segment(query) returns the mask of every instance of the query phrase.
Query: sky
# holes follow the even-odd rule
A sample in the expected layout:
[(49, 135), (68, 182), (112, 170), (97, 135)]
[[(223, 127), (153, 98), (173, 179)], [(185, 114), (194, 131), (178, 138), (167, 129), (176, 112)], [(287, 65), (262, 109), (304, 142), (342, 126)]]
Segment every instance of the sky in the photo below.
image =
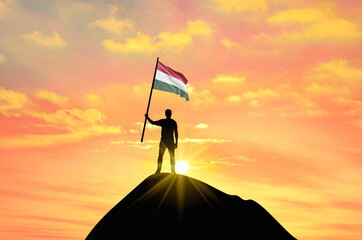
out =
[[(201, 180), (227, 193), (256, 201), (266, 209), (296, 238), (310, 240), (356, 240), (362, 238), (362, 176), (362, 51), (362, 1), (270, 0), (153, 1), (81, 0), (0, 0), (0, 181), (0, 239), (84, 239), (96, 223), (116, 204), (142, 181), (156, 170), (160, 129), (147, 125), (143, 144), (140, 140), (156, 59), (185, 75), (190, 101), (173, 94), (154, 90), (149, 115), (154, 121), (163, 118), (165, 109), (170, 108), (178, 124), (179, 138), (176, 160), (188, 161), (190, 169), (185, 175)], [(165, 152), (163, 171), (170, 171), (169, 156)]]

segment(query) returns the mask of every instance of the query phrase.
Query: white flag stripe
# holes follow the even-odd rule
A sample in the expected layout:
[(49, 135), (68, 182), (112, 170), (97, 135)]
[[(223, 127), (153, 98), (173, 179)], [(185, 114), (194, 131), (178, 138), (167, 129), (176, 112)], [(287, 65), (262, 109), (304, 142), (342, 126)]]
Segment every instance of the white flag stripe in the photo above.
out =
[(157, 70), (155, 79), (166, 83), (177, 87), (181, 89), (182, 90), (187, 93), (187, 89), (185, 84), (181, 81), (178, 79), (166, 74), (161, 71)]

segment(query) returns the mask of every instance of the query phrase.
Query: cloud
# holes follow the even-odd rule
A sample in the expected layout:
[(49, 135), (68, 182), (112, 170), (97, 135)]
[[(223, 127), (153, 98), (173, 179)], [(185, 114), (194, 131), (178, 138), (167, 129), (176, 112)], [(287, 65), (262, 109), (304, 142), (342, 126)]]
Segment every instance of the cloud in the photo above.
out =
[(358, 39), (362, 36), (362, 34), (359, 29), (358, 25), (345, 19), (338, 15), (328, 8), (306, 8), (302, 9), (290, 9), (280, 12), (270, 18), (266, 21), (273, 24), (300, 24), (302, 27), (301, 31), (284, 31), (279, 37), (279, 38), (291, 40), (310, 41), (325, 41), (336, 42), (353, 40)]
[(124, 32), (124, 30), (132, 30), (133, 28), (133, 24), (131, 20), (126, 18), (124, 19), (118, 19), (114, 16), (117, 11), (118, 11), (118, 7), (113, 7), (111, 10), (111, 15), (108, 19), (100, 20), (98, 19), (93, 22), (89, 23), (88, 26), (91, 29), (101, 29), (109, 33), (115, 34), (119, 34)]
[(271, 89), (260, 89), (257, 91), (247, 91), (242, 94), (242, 98), (247, 99), (255, 99), (262, 98), (260, 99), (271, 98), (277, 98), (281, 95), (280, 94)]
[(267, 22), (271, 23), (286, 24), (291, 23), (308, 24), (323, 21), (326, 19), (329, 19), (334, 16), (330, 9), (310, 8), (304, 8), (302, 9), (290, 9), (283, 11), (278, 12), (277, 14), (267, 19)]
[(194, 127), (194, 128), (199, 129), (204, 129), (208, 128), (208, 125), (203, 123), (199, 123), (201, 124), (196, 124)]
[(27, 34), (22, 37), (27, 40), (35, 43), (38, 45), (51, 48), (63, 48), (67, 46), (67, 43), (59, 36), (58, 32), (56, 32), (54, 31), (52, 36), (46, 36), (41, 33), (37, 32), (39, 31), (34, 31), (31, 33)]
[(232, 156), (228, 157), (224, 157), (210, 160), (211, 161), (199, 161), (194, 165), (200, 165), (198, 166), (203, 168), (210, 167), (214, 167), (220, 165), (231, 167), (238, 167), (243, 166), (243, 163), (248, 162), (254, 162), (257, 160), (254, 158), (250, 158), (246, 156)]
[(12, 90), (7, 90), (3, 88), (0, 87), (0, 113), (4, 115), (9, 117), (11, 116), (15, 116), (19, 117), (20, 115), (18, 111), (23, 109), (29, 102), (29, 100), (26, 94), (18, 92), (16, 92)]
[(316, 94), (328, 95), (338, 97), (345, 97), (353, 93), (358, 91), (362, 86), (361, 82), (362, 78), (362, 69), (354, 66), (350, 64), (350, 62), (344, 59), (333, 59), (327, 62), (321, 62), (315, 67), (311, 69), (309, 74), (307, 74), (306, 79), (311, 82), (306, 88), (307, 92), (311, 93)]
[(63, 106), (68, 104), (68, 97), (63, 97), (55, 93), (47, 91), (48, 90), (39, 90), (35, 95), (36, 98), (39, 99), (45, 100), (55, 104), (59, 106)]
[(193, 41), (192, 35), (185, 32), (174, 33), (166, 32), (161, 32), (156, 38), (156, 43), (155, 43), (158, 49), (167, 49), (169, 50), (178, 52), (182, 50), (192, 43), (192, 39)]
[(309, 93), (327, 95), (332, 95), (336, 96), (345, 95), (349, 93), (350, 93), (350, 91), (347, 87), (343, 86), (337, 86), (339, 85), (325, 83), (325, 84), (316, 83), (312, 83), (306, 87), (306, 89)]
[(330, 113), (315, 102), (311, 101), (310, 99), (306, 98), (299, 94), (295, 95), (289, 99), (290, 103), (290, 104), (283, 105), (274, 107), (273, 110), (281, 117), (326, 117), (330, 115)]
[(105, 31), (116, 34), (122, 33), (124, 29), (132, 30), (134, 28), (130, 19), (117, 19), (114, 17), (110, 17), (109, 19), (105, 20), (97, 20), (91, 23), (89, 23), (89, 28), (92, 29), (97, 28), (102, 29)]
[[(149, 130), (153, 130), (160, 129), (160, 127), (156, 125), (153, 125), (147, 122), (146, 124), (146, 128)], [(132, 123), (134, 124), (140, 127), (138, 128), (141, 130), (143, 130), (144, 122), (136, 122)]]
[(359, 39), (362, 34), (359, 30), (359, 28), (357, 24), (348, 21), (344, 19), (337, 19), (335, 20), (327, 21), (314, 24), (310, 25), (311, 26), (306, 27), (302, 33), (297, 33), (285, 34), (293, 39), (322, 40), (336, 41), (345, 40)]
[(362, 80), (362, 68), (356, 67), (351, 65), (349, 61), (345, 59), (333, 59), (331, 60), (332, 61), (319, 63), (317, 67), (313, 69), (313, 75), (311, 76), (315, 79), (333, 81), (331, 80), (336, 80), (345, 82), (350, 83), (360, 83)]
[(122, 53), (153, 53), (162, 50), (178, 52), (182, 50), (191, 44), (195, 36), (202, 36), (209, 35), (212, 31), (211, 27), (206, 23), (202, 21), (199, 20), (195, 21), (190, 21), (187, 23), (187, 27), (183, 29), (179, 32), (162, 32), (156, 36), (152, 37), (141, 32), (137, 32), (136, 38), (129, 38), (125, 39), (124, 43), (117, 42), (112, 39), (105, 39), (101, 44), (104, 48), (111, 52)]
[[(109, 144), (114, 145), (123, 145), (127, 147), (133, 147), (143, 149), (149, 149), (159, 144), (159, 140), (146, 140), (142, 143), (139, 141), (134, 141), (126, 140), (128, 141), (123, 140), (120, 140), (116, 141), (109, 141)], [(204, 138), (199, 139), (197, 138), (185, 138), (183, 139), (179, 139), (178, 143), (182, 143), (203, 144), (220, 144), (224, 143), (231, 142), (231, 140), (222, 139)]]
[(157, 51), (158, 49), (158, 45), (154, 43), (152, 38), (151, 37), (140, 32), (138, 32), (136, 37), (134, 38), (127, 38), (124, 43), (115, 42), (114, 40), (110, 39), (105, 39), (101, 44), (104, 48), (111, 52), (122, 53), (152, 53)]
[(219, 42), (224, 46), (229, 48), (234, 47), (240, 47), (242, 46), (238, 43), (232, 41), (225, 38), (224, 38)]
[[(47, 112), (39, 111), (39, 107), (35, 102), (31, 102), (26, 94), (0, 88), (0, 113), (8, 117), (29, 118), (34, 118), (42, 122), (36, 124), (36, 127), (41, 127), (51, 129), (57, 129), (64, 130), (59, 134), (38, 134), (25, 134), (6, 136), (0, 136), (0, 148), (34, 147), (38, 147), (68, 143), (77, 142), (88, 138), (106, 135), (117, 134), (122, 133), (121, 126), (112, 126), (105, 123), (106, 116), (97, 109), (89, 109), (83, 110), (78, 108), (66, 109), (60, 109), (54, 112)], [(37, 93), (35, 97), (51, 101), (57, 104), (64, 104), (67, 98), (43, 90)]]
[(349, 116), (362, 116), (362, 101), (351, 99), (343, 97), (339, 97), (339, 98), (334, 99), (335, 102), (345, 107), (348, 107), (348, 110), (344, 111), (344, 115)]
[(215, 105), (216, 100), (215, 99), (214, 95), (208, 90), (207, 89), (199, 90), (197, 89), (192, 85), (188, 83), (186, 87), (187, 87), (188, 93), (190, 97), (190, 99), (193, 99), (190, 102), (192, 105), (200, 107), (208, 107), (211, 105)]
[(229, 102), (238, 102), (242, 100), (242, 97), (240, 96), (230, 96), (225, 99)]
[(114, 145), (123, 145), (127, 147), (130, 147), (142, 149), (149, 149), (154, 147), (154, 145), (159, 143), (159, 141), (153, 140), (147, 140), (142, 142), (142, 143), (139, 141), (128, 141), (120, 140), (118, 141), (109, 141), (109, 144)]
[(89, 102), (96, 104), (100, 103), (103, 99), (102, 97), (95, 94), (89, 93), (91, 94), (86, 94), (85, 97)]
[(7, 58), (6, 60), (5, 54), (4, 56), (1, 52), (0, 54), (0, 65), (6, 62)]
[(96, 109), (91, 109), (83, 110), (76, 108), (71, 109), (60, 109), (55, 112), (51, 113), (31, 111), (26, 111), (25, 113), (30, 116), (43, 120), (49, 126), (57, 128), (69, 130), (71, 132), (75, 132), (80, 131), (84, 133), (88, 132), (88, 133), (97, 135), (101, 135), (107, 133), (115, 133), (120, 132), (118, 127), (103, 125), (106, 118), (100, 111)]
[(204, 35), (206, 36), (212, 33), (213, 31), (210, 25), (205, 22), (200, 20), (195, 20), (197, 21), (188, 21), (186, 29), (182, 32), (184, 32), (189, 35), (194, 36), (200, 35)]
[(30, 111), (25, 112), (24, 114), (36, 118), (45, 122), (44, 127), (49, 127), (67, 130), (67, 133), (61, 134), (43, 134), (39, 135), (33, 134), (24, 134), (12, 136), (0, 136), (0, 148), (22, 148), (52, 146), (61, 144), (78, 142), (86, 139), (94, 137), (121, 133), (121, 126), (110, 126), (104, 123), (104, 115), (97, 110), (93, 109), (82, 110), (74, 108), (76, 109), (63, 109), (59, 110), (54, 113), (50, 113)]
[(212, 8), (217, 11), (221, 13), (228, 14), (232, 14), (245, 12), (247, 11), (256, 12), (267, 9), (267, 0), (230, 0), (226, 1), (222, 0), (212, 0), (211, 3)]
[(254, 99), (253, 99), (249, 101), (248, 105), (251, 106), (256, 107), (260, 105), (258, 104), (260, 104), (258, 100)]
[(232, 156), (228, 157), (218, 158), (218, 160), (223, 161), (230, 160), (228, 161), (233, 161), (237, 160), (235, 161), (250, 162), (255, 162), (256, 160), (255, 158), (251, 158), (246, 156), (240, 155), (242, 156)]
[(245, 82), (246, 77), (241, 77), (229, 75), (225, 75), (219, 74), (221, 75), (218, 75), (214, 78), (212, 80), (213, 83), (241, 83)]

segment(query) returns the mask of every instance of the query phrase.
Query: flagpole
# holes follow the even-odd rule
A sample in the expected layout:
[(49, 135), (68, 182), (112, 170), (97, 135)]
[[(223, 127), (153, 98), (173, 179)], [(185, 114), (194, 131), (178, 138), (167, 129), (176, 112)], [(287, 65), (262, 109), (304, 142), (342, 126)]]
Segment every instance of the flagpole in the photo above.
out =
[[(147, 115), (149, 111), (150, 103), (152, 95), (154, 85), (155, 77), (157, 69), (159, 58), (158, 56), (157, 58), (154, 74), (152, 83), (149, 97), (147, 108), (146, 115)], [(143, 129), (142, 133), (141, 142), (143, 142), (144, 135), (146, 126), (147, 118), (145, 117)]]

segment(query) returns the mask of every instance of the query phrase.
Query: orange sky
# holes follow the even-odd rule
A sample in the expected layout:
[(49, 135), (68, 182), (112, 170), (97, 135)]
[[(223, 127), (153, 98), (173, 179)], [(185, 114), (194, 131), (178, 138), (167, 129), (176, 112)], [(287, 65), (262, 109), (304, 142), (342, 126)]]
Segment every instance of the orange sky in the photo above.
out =
[[(361, 239), (362, 181), (362, 53), (362, 5), (359, 0), (339, 1), (288, 0), (174, 1), (90, 1), (0, 0), (0, 181), (0, 239), (83, 239), (104, 214), (145, 178), (155, 171), (160, 128), (147, 127), (144, 144), (139, 142), (156, 58), (188, 77), (189, 103), (176, 95), (154, 90), (149, 116), (156, 120), (164, 117), (164, 109), (171, 108), (178, 123), (180, 143), (176, 153), (176, 160), (187, 160), (191, 168), (187, 174), (230, 194), (257, 201), (297, 238), (310, 240)], [(170, 171), (166, 152), (163, 170)]]

